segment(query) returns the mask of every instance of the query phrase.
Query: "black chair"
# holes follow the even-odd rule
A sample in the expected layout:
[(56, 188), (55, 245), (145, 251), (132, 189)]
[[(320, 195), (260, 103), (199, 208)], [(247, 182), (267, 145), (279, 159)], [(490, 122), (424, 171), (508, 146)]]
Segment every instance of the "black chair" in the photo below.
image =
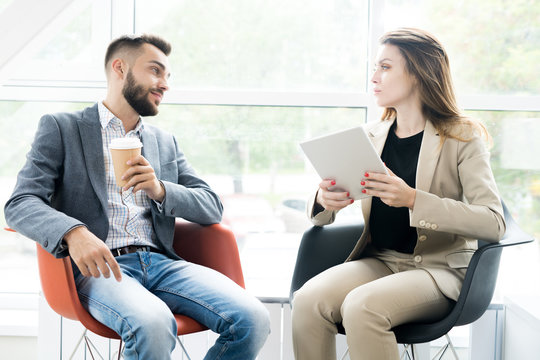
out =
[[(445, 335), (448, 342), (436, 356), (442, 357), (445, 351), (450, 347), (457, 360), (457, 355), (454, 350), (447, 334), (453, 327), (472, 323), (483, 315), (490, 303), (494, 292), (502, 249), (507, 246), (523, 244), (532, 242), (534, 238), (523, 231), (514, 220), (503, 201), (504, 216), (506, 221), (506, 232), (502, 240), (498, 243), (490, 243), (480, 240), (478, 242), (479, 249), (474, 253), (467, 270), (460, 294), (453, 308), (447, 316), (435, 323), (414, 323), (404, 324), (393, 328), (398, 343), (406, 345), (406, 356), (414, 358), (414, 347), (409, 345), (429, 342)], [(333, 266), (344, 262), (358, 239), (363, 230), (363, 223), (353, 225), (330, 225), (323, 227), (312, 227), (305, 232), (301, 240), (291, 284), (290, 295), (291, 305), (294, 292), (298, 289), (308, 280), (319, 273)], [(345, 333), (342, 325), (338, 324), (339, 333)]]

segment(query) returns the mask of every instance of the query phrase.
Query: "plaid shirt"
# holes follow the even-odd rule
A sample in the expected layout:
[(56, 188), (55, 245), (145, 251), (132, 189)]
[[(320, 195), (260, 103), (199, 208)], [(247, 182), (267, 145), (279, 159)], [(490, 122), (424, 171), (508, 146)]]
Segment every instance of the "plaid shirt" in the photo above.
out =
[(125, 137), (135, 137), (140, 138), (144, 128), (141, 118), (135, 129), (126, 133), (122, 122), (111, 113), (102, 102), (98, 102), (98, 108), (102, 134), (104, 161), (106, 173), (106, 180), (108, 200), (108, 208), (109, 232), (106, 241), (107, 246), (112, 249), (130, 245), (149, 245), (155, 247), (154, 242), (155, 237), (151, 217), (151, 201), (144, 191), (139, 191), (134, 195), (131, 188), (124, 192), (116, 183), (109, 147), (111, 139)]

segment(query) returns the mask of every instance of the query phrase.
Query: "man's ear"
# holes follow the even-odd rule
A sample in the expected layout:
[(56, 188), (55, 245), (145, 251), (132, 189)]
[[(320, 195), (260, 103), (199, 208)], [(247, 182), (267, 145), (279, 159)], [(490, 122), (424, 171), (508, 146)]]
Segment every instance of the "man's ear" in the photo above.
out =
[(120, 58), (115, 58), (117, 59), (113, 59), (111, 63), (110, 68), (113, 74), (115, 74), (115, 78), (116, 77), (120, 79), (123, 79), (125, 75), (127, 72), (127, 66), (125, 62)]

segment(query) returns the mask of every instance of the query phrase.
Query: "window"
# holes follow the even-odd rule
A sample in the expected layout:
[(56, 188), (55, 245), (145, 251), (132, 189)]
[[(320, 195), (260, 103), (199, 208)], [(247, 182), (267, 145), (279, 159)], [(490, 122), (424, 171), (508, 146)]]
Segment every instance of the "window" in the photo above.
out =
[[(2, 202), (0, 224), (3, 228), (7, 226), (4, 216), (4, 205), (10, 196), (15, 185), (16, 175), (25, 162), (25, 155), (29, 151), (39, 120), (43, 114), (62, 111), (73, 111), (84, 106), (86, 104), (68, 103), (0, 101), (0, 112), (2, 120), (0, 124), (0, 133), (4, 134), (0, 143), (0, 149), (3, 155), (0, 160), (0, 202)], [(17, 233), (2, 231), (0, 235), (0, 278), (4, 279), (0, 283), (0, 293), (37, 293), (40, 287), (37, 272), (37, 264), (35, 256), (35, 243)]]
[[(298, 141), (377, 119), (379, 113), (368, 96), (370, 63), (379, 36), (386, 30), (404, 25), (426, 28), (438, 36), (449, 52), (458, 96), (469, 113), (485, 122), (493, 136), (492, 164), (501, 193), (523, 227), (538, 237), (540, 233), (538, 218), (540, 177), (536, 144), (529, 139), (538, 137), (540, 79), (534, 71), (540, 45), (539, 24), (540, 4), (525, 0), (489, 0), (450, 2), (439, 0), (272, 1), (250, 0), (191, 2), (161, 1), (158, 15), (153, 2), (104, 0), (78, 3), (70, 11), (72, 18), (51, 20), (47, 40), (40, 44), (30, 59), (15, 66), (10, 79), (0, 89), (0, 105), (3, 157), (0, 164), (4, 203), (9, 196), (40, 117), (44, 113), (79, 109), (104, 97), (105, 85), (102, 64), (105, 48), (111, 38), (134, 31), (158, 33), (173, 42), (171, 90), (166, 96), (158, 117), (147, 120), (176, 134), (183, 150), (200, 175), (214, 187), (226, 204), (225, 221), (235, 228), (241, 249), (248, 287), (260, 296), (287, 295), (291, 268), (284, 266), (278, 275), (267, 271), (275, 259), (293, 266), (300, 233), (308, 226), (303, 211), (307, 197), (317, 186), (318, 178), (299, 150)], [(30, 256), (34, 244), (19, 239), (20, 235), (2, 232), (3, 259)], [(0, 291), (38, 291), (36, 279), (1, 283)], [(350, 214), (340, 213), (338, 220), (360, 216), (358, 207), (351, 207)], [(18, 263), (3, 261), (4, 271), (10, 272)], [(274, 285), (265, 283), (267, 276), (273, 276)], [(0, 0), (0, 9), (10, 1)]]
[(136, 2), (136, 32), (152, 32), (161, 34), (174, 44), (171, 62), (173, 73), (171, 80), (173, 86), (183, 88), (259, 89), (310, 90), (364, 91), (366, 78), (368, 23), (367, 19), (368, 1), (364, 0), (351, 1), (303, 0), (298, 1), (276, 0), (271, 2), (264, 0), (240, 0), (229, 2), (212, 0), (204, 2), (167, 2), (161, 9), (163, 16), (146, 16), (156, 10), (152, 2)]
[[(285, 296), (288, 292), (297, 248), (302, 232), (310, 226), (305, 209), (307, 199), (316, 188), (320, 180), (299, 150), (297, 141), (365, 123), (365, 109), (344, 108), (230, 106), (161, 105), (159, 116), (149, 121), (174, 133), (177, 137), (181, 148), (198, 173), (218, 192), (224, 204), (223, 223), (229, 225), (235, 233), (240, 250), (247, 288), (260, 296)], [(360, 216), (359, 206), (350, 208), (341, 215), (339, 220), (344, 220), (349, 216)], [(275, 266), (278, 259), (280, 266)]]
[(458, 94), (536, 95), (540, 94), (540, 78), (533, 69), (540, 52), (539, 48), (540, 40), (538, 18), (540, 11), (540, 3), (526, 0), (516, 0), (510, 4), (504, 0), (453, 1), (438, 0), (386, 0), (384, 12), (386, 15), (385, 30), (400, 26), (407, 26), (424, 28), (436, 35), (448, 51)]

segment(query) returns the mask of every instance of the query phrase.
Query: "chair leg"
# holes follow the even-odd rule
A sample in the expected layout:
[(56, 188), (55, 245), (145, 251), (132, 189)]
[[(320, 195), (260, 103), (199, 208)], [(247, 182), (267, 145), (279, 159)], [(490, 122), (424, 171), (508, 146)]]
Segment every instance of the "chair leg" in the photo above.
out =
[[(403, 344), (404, 348), (404, 349), (400, 357), (400, 360), (406, 359), (411, 360), (414, 360), (415, 358), (414, 349), (414, 345), (410, 344)], [(410, 353), (409, 353), (409, 349), (411, 349), (412, 356)], [(406, 355), (406, 358), (405, 357)]]
[(188, 360), (192, 360), (191, 359), (185, 347), (180, 339), (180, 338), (181, 337), (177, 336), (177, 340), (180, 345), (182, 349), (184, 354), (187, 356)]
[[(87, 335), (88, 331), (87, 328), (86, 330), (85, 328), (69, 358), (69, 360), (75, 359), (74, 358), (74, 357), (82, 342), (84, 339), (84, 341), (92, 359), (95, 360), (94, 353), (94, 352), (98, 355), (101, 360), (104, 360), (103, 356), (100, 353), (96, 346), (95, 346)], [(119, 351), (118, 359), (120, 359), (121, 353), (121, 351)], [(120, 347), (122, 346), (122, 342), (120, 342)]]
[(117, 360), (120, 360), (123, 353), (123, 342), (121, 339), (119, 343), (118, 355)]
[(341, 358), (340, 360), (344, 360), (348, 354), (349, 353), (349, 349), (347, 348), (345, 352)]
[(69, 358), (69, 360), (72, 360), (75, 354), (75, 353), (79, 347), (81, 343), (85, 337), (87, 332), (87, 329), (85, 329), (82, 333), (76, 345)]
[(459, 360), (459, 358), (451, 340), (448, 334), (445, 335), (447, 341), (449, 345), (449, 347), (453, 354), (456, 360)]

